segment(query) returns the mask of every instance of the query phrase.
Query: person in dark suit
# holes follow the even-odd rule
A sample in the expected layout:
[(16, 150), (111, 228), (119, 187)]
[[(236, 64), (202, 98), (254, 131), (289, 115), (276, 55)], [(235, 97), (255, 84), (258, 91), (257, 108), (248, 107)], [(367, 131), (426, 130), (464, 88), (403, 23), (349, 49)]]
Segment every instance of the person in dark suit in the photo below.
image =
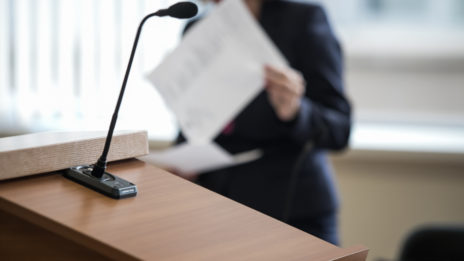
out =
[[(288, 68), (280, 68), (269, 65), (265, 66), (266, 86), (260, 94), (215, 138), (215, 142), (233, 154), (258, 148), (263, 151), (263, 156), (255, 161), (199, 175), (197, 183), (209, 189), (287, 223), (334, 244), (338, 244), (337, 223), (338, 198), (332, 170), (327, 159), (327, 150), (340, 150), (346, 147), (349, 138), (351, 123), (351, 106), (343, 90), (342, 67), (342, 54), (340, 46), (332, 31), (324, 11), (319, 5), (279, 0), (246, 0), (245, 2), (264, 30), (290, 64)], [(181, 133), (177, 141), (184, 140)]]

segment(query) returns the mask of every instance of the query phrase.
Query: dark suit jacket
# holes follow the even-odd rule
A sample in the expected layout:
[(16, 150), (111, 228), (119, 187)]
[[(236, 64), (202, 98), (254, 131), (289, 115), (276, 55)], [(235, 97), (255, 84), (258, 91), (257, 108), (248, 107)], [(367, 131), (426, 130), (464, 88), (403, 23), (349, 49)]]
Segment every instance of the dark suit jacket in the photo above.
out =
[(313, 143), (313, 148), (306, 153), (296, 188), (291, 217), (295, 218), (314, 217), (333, 212), (337, 209), (338, 203), (332, 172), (326, 157), (326, 150), (340, 150), (346, 146), (349, 136), (351, 123), (350, 114), (350, 105), (343, 91), (342, 68), (342, 56), (340, 47), (330, 27), (323, 9), (317, 5), (274, 0), (269, 0), (264, 3), (259, 21), (262, 27), (289, 62), (290, 66), (302, 73), (307, 83), (306, 90), (298, 116), (293, 122), (285, 123), (279, 120), (269, 102), (266, 91), (261, 92), (234, 120), (234, 130), (230, 135), (220, 134), (214, 141), (233, 154), (257, 148), (264, 150), (264, 157), (253, 162), (203, 174), (199, 178), (198, 183), (210, 189), (276, 218), (281, 218), (288, 190), (289, 178), (297, 158), (306, 142)]

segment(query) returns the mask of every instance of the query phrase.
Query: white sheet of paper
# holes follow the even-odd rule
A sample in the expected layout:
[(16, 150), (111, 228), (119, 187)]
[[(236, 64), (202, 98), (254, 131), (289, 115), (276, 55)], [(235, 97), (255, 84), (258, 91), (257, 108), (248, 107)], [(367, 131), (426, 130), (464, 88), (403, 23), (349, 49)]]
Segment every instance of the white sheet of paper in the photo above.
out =
[(243, 163), (255, 160), (261, 156), (261, 150), (254, 150), (242, 153), (236, 155), (232, 155), (214, 143), (196, 144), (184, 143), (177, 146), (161, 151), (152, 152), (148, 155), (139, 157), (139, 159), (162, 167), (171, 168), (174, 170), (180, 171), (182, 175), (187, 176), (201, 173), (207, 171)]
[(253, 18), (242, 1), (234, 0), (225, 0), (218, 6), (205, 18), (197, 23), (186, 35), (181, 43), (147, 78), (156, 86), (166, 103), (173, 111), (178, 119), (181, 128), (188, 141), (192, 143), (206, 143), (213, 139), (222, 129), (237, 114), (262, 90), (264, 76), (263, 71), (264, 64), (271, 64), (277, 66), (286, 66), (286, 61)]

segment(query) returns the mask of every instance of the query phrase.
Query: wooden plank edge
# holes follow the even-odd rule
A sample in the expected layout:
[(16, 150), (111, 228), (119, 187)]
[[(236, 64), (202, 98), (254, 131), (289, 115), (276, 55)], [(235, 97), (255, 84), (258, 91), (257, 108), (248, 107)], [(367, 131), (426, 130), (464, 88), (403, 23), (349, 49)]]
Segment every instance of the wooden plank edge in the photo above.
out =
[[(92, 138), (74, 142), (70, 142), (17, 151), (13, 151), (6, 153), (0, 153), (0, 165), (4, 169), (0, 173), (0, 180), (10, 179), (56, 171), (79, 165), (88, 165), (96, 162), (102, 151), (106, 137)], [(108, 162), (126, 159), (140, 156), (148, 154), (149, 150), (148, 145), (148, 136), (146, 131), (134, 131), (113, 136), (112, 142), (108, 156)]]
[(341, 249), (340, 256), (334, 259), (331, 260), (333, 261), (365, 261), (367, 257), (369, 249), (362, 245), (357, 245), (350, 247)]

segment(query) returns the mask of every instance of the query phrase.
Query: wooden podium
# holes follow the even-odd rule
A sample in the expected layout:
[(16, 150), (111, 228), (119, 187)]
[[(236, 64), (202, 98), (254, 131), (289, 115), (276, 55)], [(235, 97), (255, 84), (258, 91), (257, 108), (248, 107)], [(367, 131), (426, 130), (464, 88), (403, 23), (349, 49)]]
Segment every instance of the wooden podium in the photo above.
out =
[(317, 260), (361, 261), (366, 259), (367, 249), (361, 246), (344, 249), (337, 247), (290, 226), (160, 169), (135, 159), (110, 163), (108, 171), (136, 184), (139, 192), (137, 197), (119, 200), (115, 200), (88, 189), (65, 178), (58, 172), (0, 181), (0, 260)]

